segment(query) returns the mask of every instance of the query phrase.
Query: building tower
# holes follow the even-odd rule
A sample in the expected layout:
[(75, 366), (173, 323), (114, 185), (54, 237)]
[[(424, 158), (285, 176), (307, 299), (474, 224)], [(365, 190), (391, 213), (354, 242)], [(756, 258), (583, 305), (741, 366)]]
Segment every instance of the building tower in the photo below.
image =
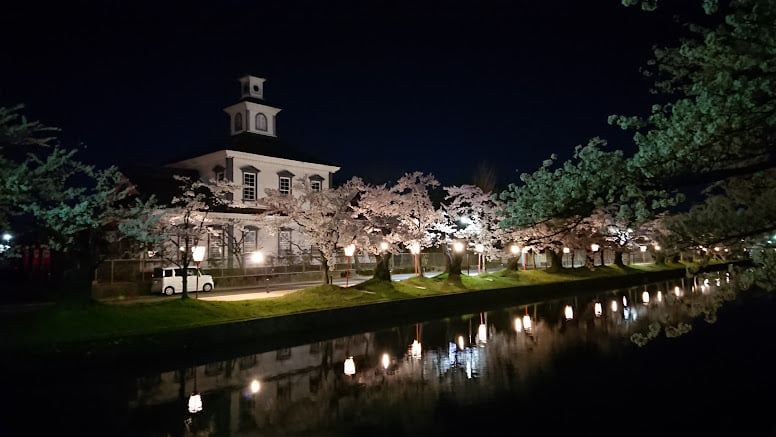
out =
[(241, 101), (223, 109), (230, 117), (230, 132), (232, 136), (238, 135), (246, 132), (261, 135), (276, 137), (276, 115), (281, 109), (264, 104), (264, 85), (265, 79), (253, 76), (247, 75), (239, 79), (241, 86)]

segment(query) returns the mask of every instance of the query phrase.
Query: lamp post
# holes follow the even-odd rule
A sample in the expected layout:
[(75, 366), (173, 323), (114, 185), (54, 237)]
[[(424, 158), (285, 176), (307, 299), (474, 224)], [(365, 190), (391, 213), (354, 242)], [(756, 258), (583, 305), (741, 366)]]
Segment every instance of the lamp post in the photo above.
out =
[[(563, 253), (567, 255), (570, 253), (570, 249), (568, 247), (564, 247), (563, 249)], [(573, 261), (572, 259), (571, 267), (573, 268)], [(568, 259), (568, 256), (567, 257)]]
[(640, 250), (642, 254), (642, 262), (644, 263), (646, 262), (645, 255), (645, 254), (647, 250), (647, 246), (642, 245), (641, 247), (640, 245)]
[(419, 243), (415, 242), (410, 244), (410, 251), (413, 255), (414, 257), (415, 271), (415, 275), (419, 277), (419, 267), (418, 258), (420, 250), (420, 246)]
[(346, 287), (348, 287), (349, 275), (350, 257), (353, 256), (355, 250), (355, 246), (356, 245), (352, 244), (344, 248), (344, 250), (347, 260), (346, 281)]
[(484, 267), (483, 256), (484, 248), (483, 244), (476, 244), (475, 247), (475, 251), (477, 252), (478, 256), (478, 275)]
[(201, 262), (204, 258), (205, 250), (205, 246), (196, 246), (192, 249), (193, 251), (192, 257), (196, 264), (197, 268), (196, 284), (195, 291), (195, 296), (198, 300), (198, 293), (199, 287), (198, 283), (199, 277), (199, 267)]
[[(593, 265), (595, 265), (595, 253), (598, 252), (598, 251), (600, 247), (599, 245), (594, 243), (595, 244), (591, 244), (591, 249), (594, 253), (593, 258)], [(601, 263), (603, 266), (603, 257), (602, 255)]]

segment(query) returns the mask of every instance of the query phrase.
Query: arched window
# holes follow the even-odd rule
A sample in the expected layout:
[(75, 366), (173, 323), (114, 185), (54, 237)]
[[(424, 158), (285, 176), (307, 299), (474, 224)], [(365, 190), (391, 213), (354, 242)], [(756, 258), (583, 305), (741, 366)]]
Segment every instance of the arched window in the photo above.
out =
[(238, 112), (235, 116), (234, 121), (234, 129), (235, 131), (239, 131), (243, 130), (243, 123), (242, 114)]
[(267, 126), (267, 117), (262, 113), (258, 113), (255, 118), (255, 125), (257, 130), (266, 131), (267, 131), (268, 127)]

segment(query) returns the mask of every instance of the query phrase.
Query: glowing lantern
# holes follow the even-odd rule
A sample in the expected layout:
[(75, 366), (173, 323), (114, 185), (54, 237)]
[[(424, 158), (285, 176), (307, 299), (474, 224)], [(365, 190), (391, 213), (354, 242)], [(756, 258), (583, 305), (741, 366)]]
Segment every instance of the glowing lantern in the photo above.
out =
[(573, 310), (571, 306), (570, 305), (566, 305), (564, 311), (565, 316), (566, 320), (569, 320), (573, 319)]
[(650, 296), (649, 298), (649, 293), (646, 291), (645, 290), (642, 294), (642, 301), (645, 305), (649, 304)]
[(459, 336), (458, 339), (458, 348), (461, 350), (465, 349), (464, 348), (464, 340), (463, 336)]
[(250, 388), (251, 392), (254, 394), (259, 392), (260, 390), (260, 385), (259, 381), (254, 379), (251, 383)]
[(596, 317), (600, 317), (602, 314), (602, 306), (600, 302), (595, 302), (594, 307), (594, 312)]
[(520, 318), (518, 317), (517, 319), (516, 317), (514, 323), (516, 332), (522, 332), (523, 327), (522, 326), (522, 322)]
[(614, 313), (615, 312), (618, 310), (618, 305), (616, 300), (612, 300), (611, 305), (611, 309)]

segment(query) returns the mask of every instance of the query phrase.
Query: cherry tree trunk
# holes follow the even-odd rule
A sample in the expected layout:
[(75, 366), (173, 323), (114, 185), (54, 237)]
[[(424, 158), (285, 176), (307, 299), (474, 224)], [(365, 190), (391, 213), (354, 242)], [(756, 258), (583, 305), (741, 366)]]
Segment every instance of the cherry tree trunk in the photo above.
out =
[(387, 281), (391, 281), (390, 265), (391, 253), (384, 253), (376, 256), (376, 263), (373, 278), (378, 280)]
[(545, 249), (545, 251), (548, 263), (549, 264), (546, 270), (549, 272), (560, 272), (563, 268), (561, 255), (557, 252), (553, 250), (549, 249)]
[(450, 276), (461, 276), (461, 271), (463, 258), (462, 254), (456, 253), (448, 253), (445, 259), (445, 272)]
[(623, 259), (624, 251), (620, 249), (615, 249), (614, 252), (614, 264), (619, 267), (625, 267), (625, 265)]
[(321, 268), (322, 278), (321, 278), (324, 284), (330, 284), (331, 282), (331, 278), (329, 270), (328, 260), (325, 257), (321, 256)]
[(520, 262), (519, 264), (520, 258), (518, 257), (514, 257), (510, 258), (506, 267), (507, 271), (518, 271), (520, 268)]

